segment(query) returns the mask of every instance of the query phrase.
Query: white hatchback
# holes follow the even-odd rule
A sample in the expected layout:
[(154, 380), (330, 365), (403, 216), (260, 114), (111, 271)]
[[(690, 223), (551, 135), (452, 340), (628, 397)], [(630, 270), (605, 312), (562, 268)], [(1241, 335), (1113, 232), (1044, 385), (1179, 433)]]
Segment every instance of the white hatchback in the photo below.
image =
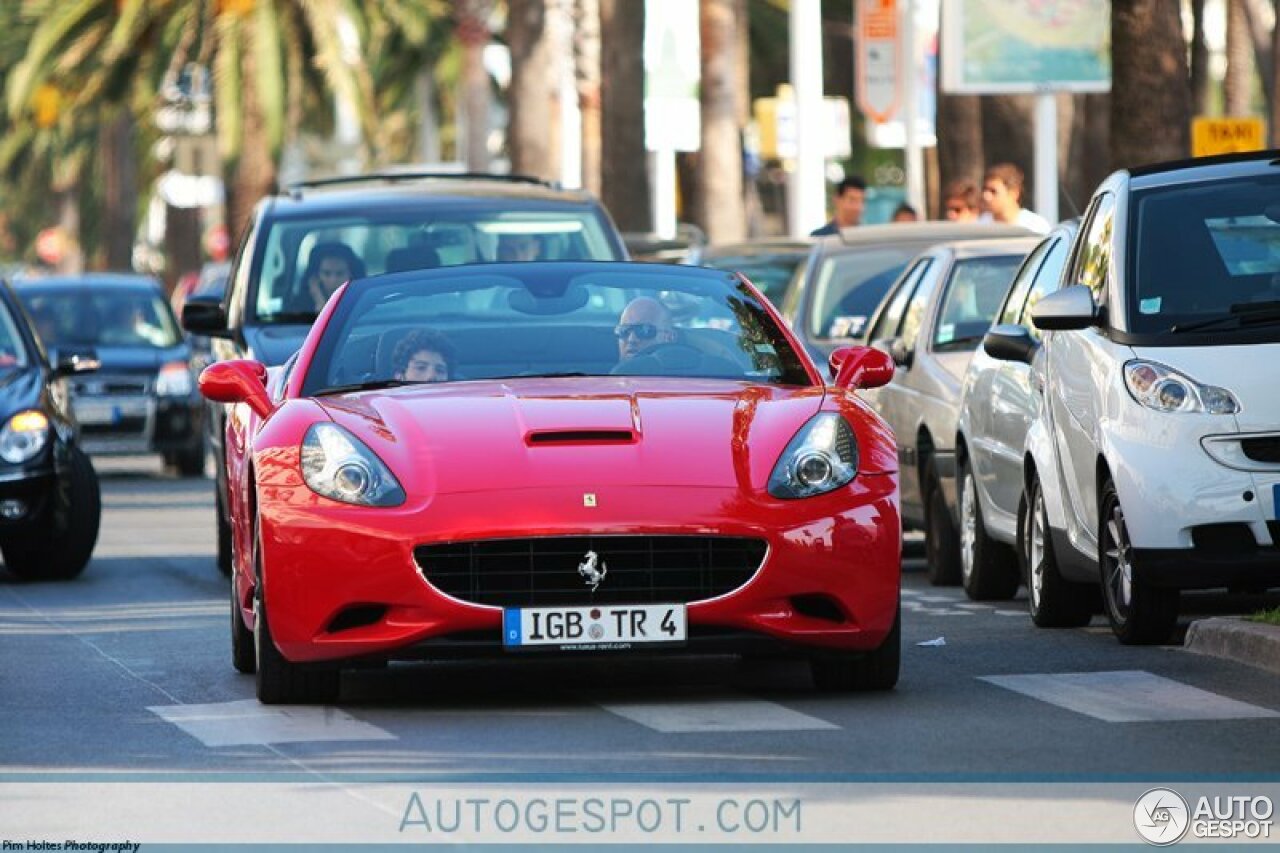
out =
[(1116, 636), (1124, 643), (1168, 642), (1177, 622), (1180, 589), (1225, 588), (1260, 590), (1280, 585), (1280, 201), (1280, 170), (1272, 152), (1166, 164), (1114, 173), (1095, 192), (1068, 261), (1064, 289), (1043, 298), (1031, 313), (1034, 324), (1046, 334), (1041, 357), (1034, 360), (1032, 384), (1039, 401), (1027, 437), (1023, 476), (1027, 511), (1021, 535), (1028, 567), (1032, 615), (1040, 625), (1081, 624), (1089, 619), (1091, 587), (1101, 586), (1104, 609)]

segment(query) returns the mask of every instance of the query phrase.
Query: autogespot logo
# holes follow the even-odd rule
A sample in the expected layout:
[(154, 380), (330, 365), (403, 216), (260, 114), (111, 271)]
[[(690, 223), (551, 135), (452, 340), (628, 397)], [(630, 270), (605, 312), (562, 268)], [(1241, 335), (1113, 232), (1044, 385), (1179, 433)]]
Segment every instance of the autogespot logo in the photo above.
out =
[(1188, 830), (1190, 819), (1189, 809), (1185, 800), (1174, 791), (1163, 788), (1156, 788), (1148, 791), (1139, 798), (1134, 807), (1134, 820), (1136, 829), (1145, 841), (1154, 845), (1163, 846), (1172, 844), (1182, 839)]

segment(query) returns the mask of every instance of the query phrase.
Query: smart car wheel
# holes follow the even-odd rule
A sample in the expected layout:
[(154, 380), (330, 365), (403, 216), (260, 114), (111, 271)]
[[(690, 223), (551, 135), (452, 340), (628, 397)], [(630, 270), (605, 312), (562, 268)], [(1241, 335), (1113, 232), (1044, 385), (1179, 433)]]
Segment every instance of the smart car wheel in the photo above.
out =
[(934, 586), (958, 584), (961, 579), (960, 556), (956, 530), (950, 515), (936, 470), (931, 462), (926, 469), (924, 484), (924, 495), (926, 550), (929, 581)]
[(901, 648), (901, 610), (899, 606), (892, 628), (881, 645), (875, 650), (855, 656), (815, 656), (810, 659), (811, 673), (816, 689), (826, 692), (857, 692), (891, 690), (899, 680)]
[(261, 548), (260, 539), (255, 529), (255, 566), (259, 580), (255, 588), (253, 646), (257, 698), (264, 704), (307, 704), (331, 702), (339, 698), (340, 674), (337, 669), (309, 669), (290, 662), (278, 650), (271, 635), (261, 571)]
[(101, 510), (98, 478), (87, 455), (77, 447), (70, 447), (70, 468), (57, 487), (61, 493), (56, 497), (47, 521), (35, 530), (35, 539), (12, 540), (3, 544), (4, 561), (9, 571), (26, 580), (62, 580), (77, 577), (88, 564), (97, 539)]
[(1099, 528), (1099, 558), (1104, 606), (1114, 634), (1123, 644), (1159, 644), (1169, 642), (1177, 621), (1179, 605), (1179, 590), (1155, 587), (1137, 580), (1134, 575), (1133, 551), (1123, 513), (1113, 481), (1107, 480), (1101, 493)]
[(253, 632), (245, 625), (241, 610), (237, 578), (234, 573), (230, 580), (230, 625), (232, 660), (234, 668), (240, 673), (251, 674), (256, 671), (256, 658)]
[(1015, 550), (988, 536), (972, 469), (963, 463), (960, 468), (960, 541), (959, 545), (963, 588), (971, 600), (1008, 600), (1016, 594), (1020, 581)]
[(1028, 505), (1023, 515), (1023, 526), (1020, 537), (1027, 574), (1026, 581), (1030, 614), (1035, 625), (1042, 628), (1080, 627), (1088, 624), (1091, 618), (1089, 591), (1087, 585), (1066, 581), (1059, 572), (1054, 552), (1043, 492), (1039, 481), (1036, 477), (1032, 482)]

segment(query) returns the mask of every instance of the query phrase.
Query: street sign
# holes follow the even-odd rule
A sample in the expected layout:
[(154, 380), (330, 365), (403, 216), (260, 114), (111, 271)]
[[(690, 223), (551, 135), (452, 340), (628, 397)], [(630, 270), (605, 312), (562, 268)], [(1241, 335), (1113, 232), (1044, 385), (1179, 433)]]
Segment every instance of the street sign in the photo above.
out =
[(1265, 147), (1265, 128), (1263, 120), (1257, 116), (1221, 118), (1195, 117), (1192, 123), (1192, 157), (1200, 157), (1239, 152), (1259, 151)]
[(899, 74), (898, 13), (896, 0), (857, 0), (856, 11), (857, 53), (855, 65), (855, 88), (858, 107), (871, 120), (882, 123), (893, 117), (898, 109), (899, 93), (898, 80)]
[[(767, 159), (793, 159), (797, 153), (796, 121), (794, 96), (790, 85), (783, 84), (778, 87), (778, 97), (758, 98), (753, 101), (753, 113), (758, 131), (759, 155)], [(848, 158), (851, 154), (851, 124), (849, 103), (845, 97), (825, 97), (823, 103), (822, 149), (826, 159)]]

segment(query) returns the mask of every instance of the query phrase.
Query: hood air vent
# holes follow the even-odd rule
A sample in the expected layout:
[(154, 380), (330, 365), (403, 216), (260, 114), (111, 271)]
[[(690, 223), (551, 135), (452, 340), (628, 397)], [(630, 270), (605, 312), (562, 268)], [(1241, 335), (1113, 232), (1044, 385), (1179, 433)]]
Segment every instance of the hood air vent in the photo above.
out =
[(633, 430), (619, 429), (569, 429), (567, 430), (551, 430), (531, 432), (526, 436), (529, 445), (562, 444), (632, 443), (635, 439)]

